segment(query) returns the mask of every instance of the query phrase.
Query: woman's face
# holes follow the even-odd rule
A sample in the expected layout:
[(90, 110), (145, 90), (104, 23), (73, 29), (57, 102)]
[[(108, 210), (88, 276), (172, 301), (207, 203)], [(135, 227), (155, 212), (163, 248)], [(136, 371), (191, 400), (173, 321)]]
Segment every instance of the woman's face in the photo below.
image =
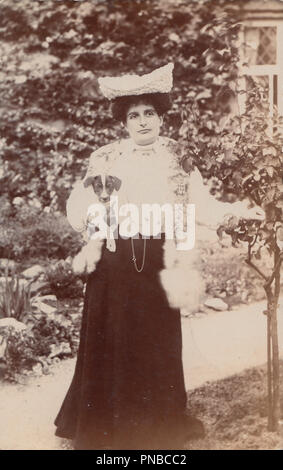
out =
[(125, 126), (129, 133), (130, 137), (134, 140), (136, 144), (141, 145), (146, 145), (154, 143), (158, 137), (163, 120), (161, 116), (159, 116), (154, 107), (150, 104), (139, 103), (139, 104), (130, 106), (127, 112)]

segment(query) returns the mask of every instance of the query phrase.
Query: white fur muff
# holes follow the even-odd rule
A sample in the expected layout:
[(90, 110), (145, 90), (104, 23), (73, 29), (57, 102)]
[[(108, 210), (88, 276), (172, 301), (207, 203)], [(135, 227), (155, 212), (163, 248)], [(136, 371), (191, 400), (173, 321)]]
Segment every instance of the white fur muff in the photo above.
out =
[(164, 264), (165, 268), (160, 273), (160, 281), (166, 293), (168, 301), (171, 307), (183, 309), (187, 312), (192, 313), (198, 310), (203, 298), (205, 289), (205, 285), (199, 271), (199, 253), (197, 249), (195, 249), (184, 251), (178, 251), (174, 240), (166, 240), (164, 244)]

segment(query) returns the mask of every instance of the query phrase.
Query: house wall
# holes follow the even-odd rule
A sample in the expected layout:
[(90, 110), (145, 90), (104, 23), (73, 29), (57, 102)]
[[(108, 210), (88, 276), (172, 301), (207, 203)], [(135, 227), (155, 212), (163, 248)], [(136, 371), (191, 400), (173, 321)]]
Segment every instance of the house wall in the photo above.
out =
[(266, 0), (251, 0), (244, 3), (241, 7), (243, 11), (248, 16), (268, 19), (281, 18), (283, 21), (283, 2), (280, 0), (264, 1)]

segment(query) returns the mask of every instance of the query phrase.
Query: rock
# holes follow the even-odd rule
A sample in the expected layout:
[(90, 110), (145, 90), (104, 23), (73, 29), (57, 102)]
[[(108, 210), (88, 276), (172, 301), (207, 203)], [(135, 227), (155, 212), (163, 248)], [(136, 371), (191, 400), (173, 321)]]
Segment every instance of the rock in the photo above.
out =
[(44, 294), (49, 294), (51, 290), (49, 283), (41, 281), (36, 281), (31, 284), (30, 289), (31, 296), (33, 296), (39, 293), (40, 292)]
[(0, 271), (5, 272), (6, 268), (7, 266), (8, 268), (8, 272), (10, 272), (16, 269), (17, 265), (17, 263), (15, 261), (4, 258), (0, 259)]
[(23, 323), (19, 321), (12, 317), (8, 317), (0, 319), (0, 329), (3, 328), (13, 327), (16, 331), (21, 331), (27, 328), (27, 326)]
[(201, 306), (199, 306), (199, 307), (192, 310), (189, 310), (185, 308), (181, 308), (180, 310), (181, 316), (186, 318), (192, 316), (196, 317), (195, 316), (201, 311)]
[(33, 306), (34, 304), (38, 309), (41, 312), (47, 315), (53, 315), (57, 310), (57, 309), (43, 302), (38, 299), (34, 299), (37, 300), (33, 302)]
[(39, 297), (39, 300), (44, 302), (45, 301), (52, 301), (57, 302), (57, 297), (55, 295), (51, 294), (50, 295), (46, 295), (42, 296)]
[(219, 311), (223, 311), (228, 310), (228, 305), (222, 300), (218, 298), (210, 298), (205, 301), (204, 304), (206, 307)]
[(52, 344), (51, 347), (51, 353), (49, 354), (49, 358), (51, 358), (51, 359), (59, 356), (60, 355), (65, 354), (63, 355), (68, 355), (72, 354), (72, 352), (69, 343), (61, 343), (58, 345)]
[(30, 279), (38, 277), (41, 274), (46, 270), (41, 266), (39, 265), (35, 265), (31, 267), (26, 269), (26, 270), (21, 273), (23, 277)]

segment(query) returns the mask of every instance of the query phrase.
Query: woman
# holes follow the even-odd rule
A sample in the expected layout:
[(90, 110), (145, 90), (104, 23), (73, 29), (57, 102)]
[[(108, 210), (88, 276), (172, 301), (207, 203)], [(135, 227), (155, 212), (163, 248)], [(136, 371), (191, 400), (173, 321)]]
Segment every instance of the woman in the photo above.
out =
[[(151, 226), (140, 223), (136, 233), (129, 236), (118, 234), (113, 248), (103, 241), (97, 256), (95, 270), (90, 274), (87, 282), (83, 314), (80, 344), (75, 372), (71, 385), (55, 422), (58, 436), (73, 439), (75, 449), (178, 449), (193, 432), (203, 435), (202, 423), (186, 415), (186, 395), (182, 364), (182, 339), (179, 307), (195, 308), (201, 289), (201, 282), (196, 271), (186, 264), (184, 270), (177, 269), (179, 276), (176, 283), (176, 261), (181, 255), (177, 251), (179, 240), (173, 241), (176, 255), (166, 249), (164, 219), (157, 234)], [(87, 230), (88, 220), (88, 207), (97, 200), (89, 181), (103, 170), (121, 181), (121, 200), (136, 206), (141, 220), (142, 203), (188, 203), (204, 197), (204, 203), (200, 203), (206, 210), (208, 198), (211, 204), (211, 197), (203, 185), (197, 169), (186, 174), (182, 168), (183, 158), (175, 142), (159, 135), (163, 120), (162, 114), (169, 108), (168, 94), (172, 86), (172, 63), (144, 76), (107, 77), (100, 80), (100, 87), (104, 95), (113, 102), (112, 108), (114, 117), (122, 122), (130, 137), (102, 147), (92, 155), (84, 182), (74, 189), (67, 204), (67, 215), (72, 226), (79, 231)], [(234, 206), (238, 214), (239, 205), (223, 204), (213, 200), (219, 216)], [(241, 210), (246, 213), (246, 206), (241, 205)], [(185, 260), (188, 253), (183, 252)]]

